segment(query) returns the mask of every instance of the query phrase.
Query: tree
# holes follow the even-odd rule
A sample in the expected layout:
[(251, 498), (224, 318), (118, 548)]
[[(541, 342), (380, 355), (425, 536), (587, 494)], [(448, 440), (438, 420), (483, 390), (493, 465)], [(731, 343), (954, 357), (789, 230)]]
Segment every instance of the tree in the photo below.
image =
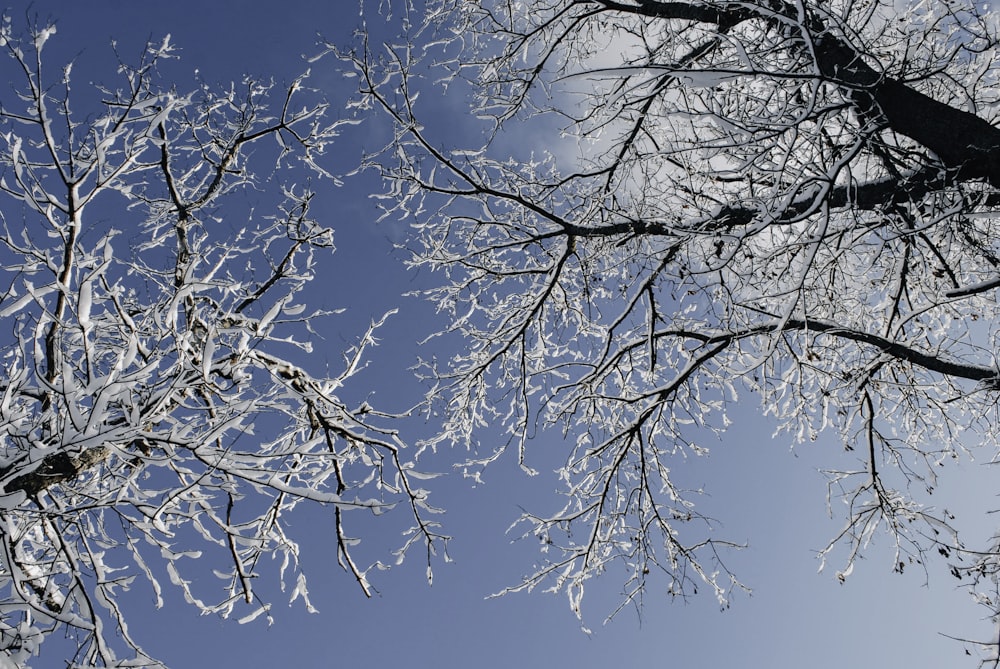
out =
[[(436, 0), (420, 33), (432, 46), (363, 50), (354, 59), (369, 106), (387, 111), (399, 130), (392, 146), (368, 162), (389, 180), (385, 214), (408, 217), (415, 225), (412, 265), (437, 270), (445, 279), (430, 295), (468, 346), (445, 363), (425, 362), (431, 401), (448, 415), (438, 440), (476, 448), (479, 425), (499, 425), (512, 435), (507, 444), (463, 464), (470, 475), (511, 448), (528, 471), (532, 436), (561, 429), (569, 445), (559, 479), (566, 505), (553, 512), (528, 511), (521, 520), (526, 535), (538, 535), (547, 559), (514, 590), (546, 585), (566, 592), (577, 613), (587, 580), (615, 566), (627, 570), (625, 602), (638, 599), (653, 574), (667, 579), (669, 593), (682, 596), (706, 582), (724, 605), (739, 583), (725, 567), (722, 542), (676, 477), (685, 458), (707, 453), (706, 440), (725, 433), (734, 404), (753, 397), (796, 443), (835, 429), (853, 464), (830, 470), (829, 497), (844, 502), (845, 524), (823, 554), (835, 554), (843, 580), (873, 535), (885, 531), (895, 545), (894, 567), (898, 572), (939, 552), (996, 617), (1000, 544), (965, 548), (952, 515), (929, 498), (951, 459), (997, 458), (1000, 250), (996, 247), (1000, 132), (995, 126), (998, 45), (996, 17), (969, 2), (899, 4), (882, 0), (749, 0), (542, 0), (511, 2)], [(417, 101), (428, 68), (437, 80), (472, 95), (471, 112), (488, 125), (482, 147), (440, 141)]]
[[(333, 231), (310, 216), (311, 180), (334, 185), (320, 163), (343, 122), (329, 119), (329, 109), (303, 77), (285, 90), (251, 79), (218, 91), (204, 84), (185, 94), (161, 83), (158, 73), (174, 55), (169, 39), (151, 46), (135, 66), (120, 62), (118, 85), (79, 92), (71, 86), (72, 62), (51, 78), (42, 51), (56, 29), (42, 26), (20, 39), (7, 19), (0, 35), (15, 90), (0, 98), (0, 190), (5, 198), (0, 249), (4, 278), (0, 315), (4, 337), (0, 389), (0, 667), (23, 667), (53, 633), (68, 637), (75, 650), (68, 667), (158, 667), (129, 629), (119, 598), (137, 577), (149, 583), (159, 603), (165, 577), (199, 610), (249, 619), (268, 614), (269, 604), (253, 587), (266, 555), (278, 558), (280, 582), (311, 608), (294, 538), (285, 533), (284, 514), (305, 502), (328, 508), (335, 528), (338, 561), (368, 594), (367, 567), (355, 561), (346, 513), (357, 508), (381, 513), (399, 502), (410, 511), (414, 526), (400, 552), (422, 543), (431, 552), (437, 533), (415, 471), (388, 415), (364, 403), (352, 407), (340, 397), (361, 370), (382, 318), (346, 352), (339, 374), (313, 376), (304, 366), (317, 320), (329, 314), (299, 301), (317, 263), (333, 251)], [(193, 584), (191, 576), (215, 570), (222, 590)]]

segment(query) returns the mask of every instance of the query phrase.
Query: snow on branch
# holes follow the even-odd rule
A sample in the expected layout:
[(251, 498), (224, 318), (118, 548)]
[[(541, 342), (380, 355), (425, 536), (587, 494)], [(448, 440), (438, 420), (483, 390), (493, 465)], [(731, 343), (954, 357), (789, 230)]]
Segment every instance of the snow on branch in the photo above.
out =
[[(434, 1), (419, 35), (431, 36), (424, 51), (406, 44), (346, 57), (361, 81), (360, 108), (381, 109), (397, 128), (393, 140), (367, 164), (385, 178), (384, 214), (413, 224), (412, 264), (446, 277), (426, 294), (451, 321), (447, 331), (467, 344), (448, 360), (428, 359), (422, 368), (431, 385), (430, 403), (447, 418), (437, 441), (476, 446), (485, 434), (508, 433), (510, 439), (459, 466), (471, 477), (511, 449), (527, 473), (537, 449), (565, 444), (558, 485), (566, 504), (555, 511), (525, 511), (520, 527), (539, 539), (544, 558), (513, 590), (545, 586), (565, 593), (578, 613), (585, 583), (615, 567), (626, 570), (625, 602), (640, 601), (650, 574), (665, 577), (668, 591), (681, 597), (706, 582), (724, 604), (738, 582), (729, 574), (713, 524), (698, 513), (698, 491), (684, 488), (685, 459), (709, 453), (705, 442), (721, 439), (747, 398), (778, 422), (778, 434), (795, 443), (826, 437), (842, 446), (829, 469), (831, 499), (841, 500), (846, 524), (823, 555), (843, 557), (843, 578), (878, 530), (892, 537), (896, 571), (944, 551), (973, 589), (996, 574), (997, 547), (978, 552), (960, 545), (950, 515), (928, 500), (944, 464), (975, 451), (985, 461), (997, 460), (998, 312), (1000, 132), (994, 124), (999, 42), (996, 17), (970, 3), (847, 2), (599, 0)], [(421, 110), (430, 81), (468, 93), (471, 107), (447, 122)], [(449, 122), (467, 124), (479, 136), (450, 132)]]
[[(328, 314), (309, 305), (307, 289), (319, 262), (332, 262), (332, 232), (309, 212), (314, 193), (300, 185), (313, 177), (334, 186), (318, 165), (343, 122), (330, 119), (328, 104), (301, 79), (285, 90), (252, 79), (227, 88), (183, 93), (157, 79), (157, 61), (172, 55), (169, 41), (151, 46), (139, 64), (121, 64), (119, 84), (99, 89), (104, 108), (76, 111), (70, 68), (54, 87), (42, 71), (43, 47), (55, 29), (43, 28), (21, 40), (4, 22), (3, 48), (18, 91), (0, 106), (0, 192), (2, 203), (0, 330), (0, 496), (0, 665), (27, 666), (53, 633), (77, 640), (74, 666), (158, 667), (128, 626), (117, 597), (141, 576), (160, 602), (167, 580), (196, 608), (247, 622), (271, 607), (255, 587), (268, 555), (284, 566), (274, 576), (311, 610), (297, 544), (285, 524), (289, 510), (309, 502), (328, 511), (340, 562), (368, 595), (371, 587), (346, 515), (404, 507), (417, 530), (404, 541), (433, 549), (442, 541), (415, 468), (388, 415), (364, 406), (352, 410), (345, 400), (373, 340), (374, 326), (346, 356), (340, 375), (315, 377), (308, 369), (313, 324)], [(261, 208), (274, 206), (271, 215), (247, 205), (250, 189)], [(215, 572), (216, 588), (193, 576)]]

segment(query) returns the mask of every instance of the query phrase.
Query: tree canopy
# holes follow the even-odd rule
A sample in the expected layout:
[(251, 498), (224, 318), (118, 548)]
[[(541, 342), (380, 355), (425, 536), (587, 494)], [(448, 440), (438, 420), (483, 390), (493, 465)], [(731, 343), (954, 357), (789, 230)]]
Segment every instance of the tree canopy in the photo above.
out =
[[(844, 526), (826, 548), (843, 580), (873, 536), (885, 532), (894, 542), (897, 572), (941, 553), (950, 571), (970, 585), (995, 617), (999, 545), (964, 547), (950, 512), (931, 497), (951, 459), (996, 459), (1000, 261), (996, 226), (1000, 170), (1000, 132), (997, 128), (997, 20), (969, 2), (568, 0), (452, 2), (433, 1), (422, 33), (437, 36), (427, 51), (370, 48), (355, 59), (371, 106), (387, 111), (399, 128), (395, 145), (371, 162), (390, 182), (385, 212), (414, 221), (413, 266), (433, 268), (444, 278), (430, 295), (467, 345), (448, 362), (425, 364), (433, 401), (448, 413), (439, 441), (475, 445), (479, 425), (501, 425), (513, 437), (494, 454), (466, 465), (474, 469), (511, 448), (528, 469), (535, 436), (561, 430), (568, 447), (558, 480), (567, 501), (561, 509), (525, 512), (522, 529), (541, 538), (546, 558), (520, 587), (565, 590), (577, 611), (587, 581), (618, 564), (627, 570), (625, 601), (639, 597), (654, 575), (680, 596), (706, 582), (724, 604), (739, 583), (722, 562), (723, 541), (699, 513), (695, 494), (674, 482), (687, 457), (701, 455), (727, 430), (735, 403), (753, 401), (778, 420), (785, 439), (801, 443), (833, 429), (854, 461), (829, 470), (829, 496), (844, 511)], [(488, 126), (483, 146), (451, 145), (417, 101), (426, 62), (434, 61), (438, 80), (472, 95), (471, 112)]]
[[(381, 318), (343, 353), (341, 370), (316, 376), (306, 369), (318, 324), (331, 313), (302, 302), (302, 289), (333, 250), (333, 230), (309, 214), (315, 188), (331, 188), (335, 180), (319, 165), (341, 126), (303, 76), (284, 90), (251, 78), (218, 91), (206, 85), (184, 93), (158, 79), (159, 67), (174, 54), (169, 39), (150, 46), (138, 64), (120, 63), (118, 84), (78, 92), (68, 65), (50, 76), (42, 51), (56, 29), (40, 26), (21, 39), (6, 20), (0, 35), (18, 97), (6, 96), (0, 109), (0, 196), (5, 198), (0, 239), (3, 285), (0, 319), (5, 334), (0, 356), (0, 667), (25, 667), (50, 635), (68, 636), (75, 650), (68, 667), (163, 666), (143, 651), (128, 625), (119, 598), (139, 576), (162, 605), (162, 583), (169, 581), (200, 611), (249, 620), (269, 613), (270, 603), (255, 593), (255, 578), (269, 572), (261, 557), (278, 557), (274, 575), (311, 609), (296, 539), (285, 532), (286, 515), (298, 505), (314, 502), (331, 510), (338, 560), (368, 595), (367, 566), (355, 563), (347, 513), (360, 508), (380, 513), (403, 501), (414, 527), (401, 551), (423, 542), (428, 551), (437, 530), (409, 455), (385, 414), (365, 403), (350, 407), (338, 396), (362, 368)], [(197, 577), (213, 572), (220, 589)]]
[[(683, 478), (684, 465), (729, 438), (736, 407), (752, 402), (779, 424), (778, 440), (807, 443), (831, 432), (842, 447), (830, 455), (828, 496), (844, 522), (823, 553), (843, 581), (876, 535), (891, 539), (894, 570), (927, 569), (934, 556), (998, 618), (1000, 543), (965, 546), (956, 519), (933, 495), (952, 460), (996, 460), (1000, 259), (994, 223), (1000, 179), (996, 18), (970, 2), (896, 4), (887, 0), (528, 0), (428, 0), (405, 34), (389, 45), (331, 45), (313, 68), (348, 67), (362, 88), (341, 115), (304, 76), (285, 88), (250, 78), (222, 89), (200, 84), (185, 92), (160, 78), (160, 65), (175, 54), (169, 40), (151, 45), (138, 63), (120, 62), (117, 83), (79, 90), (69, 64), (52, 72), (42, 54), (55, 29), (40, 25), (22, 37), (5, 20), (0, 37), (16, 92), (0, 97), (1, 321), (8, 335), (0, 349), (0, 667), (24, 666), (54, 634), (69, 636), (74, 667), (159, 667), (129, 625), (119, 598), (138, 579), (160, 600), (167, 580), (198, 610), (247, 620), (270, 615), (270, 603), (253, 587), (268, 555), (291, 599), (312, 607), (288, 513), (308, 503), (330, 510), (338, 563), (367, 595), (370, 565), (358, 559), (349, 510), (400, 511), (409, 519), (398, 557), (415, 547), (430, 566), (445, 537), (429, 506), (421, 453), (442, 452), (475, 481), (492, 462), (509, 456), (535, 477), (542, 442), (566, 444), (555, 479), (562, 507), (526, 509), (517, 527), (540, 544), (541, 559), (512, 590), (562, 591), (580, 617), (586, 585), (612, 571), (625, 574), (621, 607), (638, 602), (654, 582), (678, 598), (707, 588), (724, 607), (742, 586), (725, 557), (743, 542), (722, 537)], [(417, 418), (345, 400), (390, 314), (378, 319), (345, 350), (340, 371), (320, 371), (312, 344), (329, 310), (307, 303), (303, 291), (333, 250), (334, 230), (310, 209), (336, 182), (324, 158), (345, 126), (365, 116), (392, 122), (392, 139), (359, 164), (384, 177), (383, 214), (412, 224), (405, 247), (411, 267), (431, 269), (445, 357), (431, 343), (417, 369), (429, 389), (419, 406), (433, 435), (419, 442), (401, 432)], [(469, 140), (435, 119), (435, 104), (460, 105), (482, 140)], [(223, 591), (203, 587), (209, 571)]]

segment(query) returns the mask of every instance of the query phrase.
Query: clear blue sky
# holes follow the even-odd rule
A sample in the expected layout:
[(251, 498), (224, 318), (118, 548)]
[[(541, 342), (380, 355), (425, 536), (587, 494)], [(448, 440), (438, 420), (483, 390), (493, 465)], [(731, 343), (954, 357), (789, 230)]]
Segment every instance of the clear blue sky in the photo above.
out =
[[(151, 594), (138, 587), (131, 600), (133, 635), (152, 653), (177, 668), (224, 667), (475, 667), (479, 669), (555, 666), (601, 669), (614, 666), (673, 667), (904, 667), (975, 666), (960, 646), (937, 633), (984, 637), (992, 631), (963, 591), (956, 591), (943, 563), (929, 565), (930, 587), (919, 569), (892, 575), (889, 547), (877, 543), (844, 586), (835, 581), (835, 564), (819, 575), (814, 555), (840, 527), (825, 514), (825, 482), (817, 469), (845, 456), (831, 435), (792, 454), (784, 441), (771, 439), (771, 428), (750, 405), (708, 459), (690, 463), (687, 480), (708, 486), (703, 508), (718, 519), (727, 536), (748, 541), (750, 548), (729, 557), (730, 565), (754, 591), (753, 597), (737, 596), (731, 609), (721, 613), (711, 596), (670, 603), (652, 586), (641, 619), (629, 610), (604, 627), (602, 617), (613, 608), (621, 578), (613, 573), (592, 587), (584, 606), (592, 636), (582, 633), (563, 596), (539, 593), (487, 600), (483, 597), (515, 582), (537, 556), (535, 545), (511, 542), (504, 532), (521, 506), (550, 499), (546, 477), (524, 479), (510, 462), (497, 466), (478, 490), (458, 478), (437, 485), (436, 502), (446, 507), (454, 564), (438, 564), (433, 587), (428, 586), (418, 559), (372, 577), (380, 595), (368, 601), (336, 564), (329, 517), (321, 509), (303, 510), (292, 521), (310, 578), (311, 599), (321, 613), (310, 615), (278, 592), (270, 629), (260, 620), (247, 625), (197, 615), (174, 593), (163, 610), (154, 610)], [(24, 27), (24, 15), (57, 22), (58, 32), (48, 47), (54, 57), (78, 56), (77, 83), (114, 79), (108, 42), (116, 38), (122, 55), (137, 54), (145, 40), (171, 34), (183, 58), (167, 70), (182, 89), (190, 87), (195, 69), (207, 82), (227, 82), (248, 73), (288, 82), (306, 67), (301, 55), (314, 53), (317, 34), (347, 46), (361, 20), (354, 0), (225, 1), (39, 0), (9, 9), (16, 26)], [(387, 331), (368, 379), (383, 403), (404, 405), (408, 393), (419, 391), (406, 372), (416, 354), (413, 335), (433, 326), (430, 306), (399, 295), (432, 279), (406, 274), (390, 246), (404, 231), (375, 225), (376, 212), (366, 195), (379, 185), (368, 177), (323, 194), (318, 205), (336, 230), (338, 252), (317, 282), (315, 299), (350, 309), (323, 332), (331, 349), (316, 354), (335, 362), (344, 346), (374, 317), (395, 306), (403, 306)], [(375, 120), (345, 138), (338, 168), (346, 172), (356, 164), (361, 147), (373, 148), (381, 128)], [(969, 464), (949, 478), (960, 503), (990, 489), (981, 469)], [(335, 74), (332, 61), (314, 66), (334, 105), (351, 94), (353, 82)], [(380, 524), (371, 524), (373, 547), (392, 545), (395, 540)], [(398, 29), (394, 21), (371, 22), (382, 38)], [(460, 118), (462, 99), (437, 102)], [(437, 461), (443, 469), (450, 456), (446, 451)]]

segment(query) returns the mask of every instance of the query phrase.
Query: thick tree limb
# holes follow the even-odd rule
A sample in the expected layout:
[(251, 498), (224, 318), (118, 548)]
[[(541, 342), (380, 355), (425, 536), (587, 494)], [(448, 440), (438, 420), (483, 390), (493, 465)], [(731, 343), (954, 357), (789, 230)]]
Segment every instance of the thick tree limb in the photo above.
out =
[(685, 20), (714, 24), (725, 30), (750, 20), (777, 21), (798, 31), (801, 39), (813, 45), (819, 75), (844, 89), (861, 114), (868, 115), (875, 109), (881, 114), (887, 129), (910, 138), (936, 155), (947, 169), (954, 170), (959, 180), (985, 179), (995, 186), (1000, 186), (1000, 130), (984, 119), (936, 100), (877, 70), (866, 61), (864, 53), (856, 49), (845, 39), (838, 36), (815, 14), (806, 17), (805, 26), (799, 23), (799, 7), (777, 0), (771, 0), (757, 7), (742, 3), (696, 4), (642, 0), (639, 5), (629, 5), (609, 0), (596, 0), (599, 4), (611, 10), (636, 14), (654, 18)]
[(5, 494), (22, 491), (29, 497), (33, 497), (53, 486), (75, 478), (85, 471), (108, 459), (112, 452), (107, 446), (98, 446), (73, 455), (63, 451), (53, 453), (45, 457), (36, 469), (28, 473), (15, 477), (3, 486)]
[[(768, 322), (742, 330), (726, 332), (722, 331), (711, 332), (669, 329), (655, 333), (654, 337), (682, 337), (700, 342), (707, 347), (722, 343), (727, 345), (738, 340), (771, 334), (778, 331), (790, 332), (821, 333), (837, 338), (875, 347), (890, 357), (951, 378), (987, 383), (994, 387), (1000, 387), (1000, 371), (993, 367), (969, 364), (927, 353), (879, 335), (812, 318), (793, 318), (785, 320)], [(634, 346), (638, 348), (644, 346), (644, 341), (635, 341)]]

